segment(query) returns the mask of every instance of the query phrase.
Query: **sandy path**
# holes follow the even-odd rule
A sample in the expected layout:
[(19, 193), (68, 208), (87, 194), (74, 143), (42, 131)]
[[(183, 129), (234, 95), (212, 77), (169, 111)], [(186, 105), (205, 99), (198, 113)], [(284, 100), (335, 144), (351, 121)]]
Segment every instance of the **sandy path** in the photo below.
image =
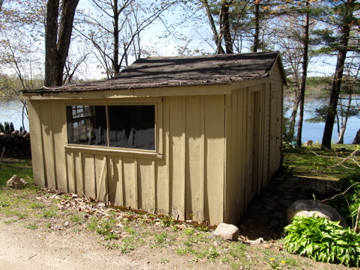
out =
[(99, 237), (90, 233), (71, 233), (49, 232), (38, 230), (30, 230), (22, 227), (16, 224), (7, 225), (0, 221), (0, 270), (30, 270), (69, 269), (73, 270), (110, 269), (157, 269), (162, 268), (160, 264), (156, 266), (151, 264), (157, 264), (151, 259), (154, 255), (139, 256), (138, 252), (124, 255), (117, 250), (108, 250), (99, 243)]

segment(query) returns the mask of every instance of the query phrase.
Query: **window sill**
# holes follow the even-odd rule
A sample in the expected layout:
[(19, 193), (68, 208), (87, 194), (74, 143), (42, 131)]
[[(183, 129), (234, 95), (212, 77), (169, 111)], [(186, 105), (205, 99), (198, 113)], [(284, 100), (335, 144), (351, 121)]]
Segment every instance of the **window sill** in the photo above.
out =
[(66, 151), (73, 151), (87, 153), (98, 154), (109, 155), (136, 157), (158, 159), (162, 159), (163, 155), (159, 153), (158, 153), (154, 150), (135, 149), (125, 148), (121, 148), (105, 147), (89, 145), (66, 145), (65, 148)]

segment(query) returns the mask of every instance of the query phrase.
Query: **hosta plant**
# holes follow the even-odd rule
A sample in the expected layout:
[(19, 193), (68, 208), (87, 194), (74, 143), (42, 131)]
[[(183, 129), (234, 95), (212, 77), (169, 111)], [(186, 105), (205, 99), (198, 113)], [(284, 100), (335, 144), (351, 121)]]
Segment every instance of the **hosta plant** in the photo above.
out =
[(344, 228), (337, 222), (330, 221), (325, 218), (321, 218), (314, 215), (313, 217), (303, 217), (299, 216), (294, 218), (291, 224), (285, 227), (285, 233), (286, 235), (284, 241), (285, 249), (291, 253), (296, 253), (313, 259), (317, 261), (336, 263), (341, 263), (347, 266), (354, 266), (359, 267), (360, 263), (360, 235), (349, 228)]

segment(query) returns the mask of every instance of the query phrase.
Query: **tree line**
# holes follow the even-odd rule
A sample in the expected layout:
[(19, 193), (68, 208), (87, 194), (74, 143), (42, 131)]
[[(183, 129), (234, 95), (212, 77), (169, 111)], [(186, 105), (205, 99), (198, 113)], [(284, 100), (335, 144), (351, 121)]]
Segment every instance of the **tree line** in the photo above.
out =
[[(313, 65), (321, 66), (320, 60), (331, 61), (332, 79), (323, 91), (328, 100), (327, 104), (317, 110), (320, 119), (325, 122), (322, 144), (324, 148), (331, 148), (331, 137), (335, 122), (340, 123), (338, 143), (342, 143), (348, 117), (359, 114), (359, 105), (354, 105), (354, 101), (359, 93), (359, 21), (360, 3), (355, 0), (31, 0), (1, 0), (0, 5), (0, 59), (3, 69), (0, 75), (0, 86), (2, 98), (10, 94), (16, 96), (21, 89), (57, 86), (80, 79), (92, 79), (87, 72), (89, 65), (95, 64), (105, 78), (110, 79), (133, 61), (142, 57), (162, 54), (156, 48), (156, 41), (176, 43), (178, 55), (214, 54), (273, 51), (280, 51), (287, 76), (292, 111), (287, 131), (288, 139), (296, 141), (297, 146), (301, 146), (305, 99), (309, 69)], [(143, 37), (149, 35), (148, 30), (154, 31), (154, 26), (158, 26), (163, 30), (154, 34), (155, 42), (151, 46)], [(204, 46), (193, 47), (194, 35)], [(188, 26), (194, 32), (193, 36), (185, 31)]]

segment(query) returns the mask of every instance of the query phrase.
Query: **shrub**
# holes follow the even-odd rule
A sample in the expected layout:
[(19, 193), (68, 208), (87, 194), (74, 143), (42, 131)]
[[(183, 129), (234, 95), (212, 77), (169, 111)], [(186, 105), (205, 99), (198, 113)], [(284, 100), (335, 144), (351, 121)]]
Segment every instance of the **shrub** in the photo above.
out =
[(334, 183), (334, 191), (332, 195), (336, 195), (344, 192), (349, 189), (346, 193), (338, 196), (334, 199), (329, 202), (332, 207), (336, 208), (339, 212), (344, 218), (347, 224), (352, 224), (353, 228), (356, 218), (358, 209), (360, 205), (360, 173), (355, 173), (351, 175), (343, 178), (342, 178), (337, 182)]
[(341, 263), (347, 266), (354, 266), (359, 267), (360, 263), (360, 235), (349, 228), (345, 229), (339, 225), (339, 222), (335, 222), (315, 216), (311, 217), (299, 217), (294, 218), (291, 224), (285, 227), (285, 231), (286, 235), (284, 241), (285, 248), (288, 252), (297, 254), (311, 258), (317, 261), (336, 263)]

